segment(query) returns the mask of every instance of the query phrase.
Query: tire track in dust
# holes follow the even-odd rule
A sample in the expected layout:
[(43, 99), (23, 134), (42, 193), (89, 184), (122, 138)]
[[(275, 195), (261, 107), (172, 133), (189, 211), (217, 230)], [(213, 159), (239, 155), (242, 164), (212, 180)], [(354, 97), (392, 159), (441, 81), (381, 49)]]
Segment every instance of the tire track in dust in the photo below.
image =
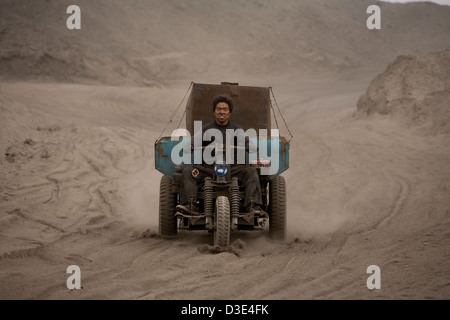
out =
[[(71, 140), (72, 161), (62, 170), (57, 170), (47, 175), (47, 179), (56, 186), (46, 204), (55, 203), (58, 199), (64, 201), (69, 206), (68, 210), (74, 212), (87, 210), (90, 214), (87, 222), (71, 216), (72, 228), (76, 226), (76, 220), (81, 227), (94, 224), (103, 220), (101, 216), (116, 218), (120, 215), (117, 211), (117, 185), (123, 177), (126, 177), (129, 172), (136, 169), (132, 161), (128, 167), (129, 159), (142, 159), (144, 153), (141, 146), (133, 140), (133, 131), (126, 135), (127, 127), (104, 127), (93, 126), (81, 128), (77, 127), (77, 134)], [(121, 97), (121, 91), (109, 88), (96, 88), (89, 94), (92, 96), (91, 107), (93, 113), (107, 114), (107, 119), (122, 125), (129, 120), (117, 102)], [(69, 198), (61, 199), (61, 189), (70, 187), (74, 192), (87, 194), (88, 198), (85, 203), (71, 203)], [(78, 183), (73, 186), (73, 177), (76, 177)], [(92, 217), (96, 212), (101, 215)]]
[[(308, 276), (301, 275), (304, 283), (296, 285), (290, 284), (287, 280), (285, 288), (281, 288), (277, 295), (282, 297), (284, 292), (307, 291), (309, 297), (320, 298), (332, 296), (337, 292), (344, 292), (353, 286), (358, 279), (357, 272), (354, 265), (349, 264), (347, 259), (344, 259), (346, 246), (349, 240), (362, 232), (366, 234), (387, 226), (402, 210), (410, 192), (410, 186), (406, 179), (385, 168), (384, 159), (377, 152), (383, 148), (380, 141), (371, 141), (367, 143), (365, 135), (352, 135), (352, 130), (359, 127), (344, 127), (338, 128), (331, 127), (319, 134), (304, 133), (313, 142), (313, 148), (318, 148), (321, 159), (310, 169), (308, 174), (325, 178), (325, 174), (335, 174), (337, 182), (341, 176), (351, 184), (356, 181), (358, 185), (352, 185), (351, 193), (345, 193), (343, 189), (337, 192), (335, 200), (346, 199), (339, 211), (344, 221), (353, 217), (350, 223), (342, 224), (333, 234), (330, 240), (326, 242), (323, 249), (318, 253), (328, 255), (333, 262), (333, 268), (324, 268), (312, 273)], [(376, 198), (393, 192), (395, 194), (386, 214), (381, 215), (378, 207), (377, 214), (369, 218), (360, 214), (362, 208), (367, 207), (363, 200), (367, 194), (373, 202)], [(376, 190), (377, 194), (371, 195), (372, 191)], [(350, 140), (348, 136), (357, 137)], [(343, 187), (343, 183), (335, 187)], [(382, 140), (383, 136), (375, 140)], [(362, 218), (365, 223), (360, 223)]]
[(16, 209), (11, 212), (8, 213), (10, 214), (14, 214), (26, 220), (30, 220), (31, 221), (36, 222), (50, 228), (60, 232), (64, 234), (65, 230), (54, 224), (44, 220), (37, 218), (33, 217), (30, 215), (25, 213), (24, 210), (18, 209)]
[[(22, 235), (22, 236), (9, 241), (13, 247), (18, 240), (22, 243), (26, 241), (26, 245), (22, 244), (22, 248), (16, 249), (14, 247), (10, 248), (6, 247), (8, 249), (2, 248), (2, 252), (0, 255), (0, 260), (27, 258), (39, 256), (43, 259), (45, 259), (43, 254), (46, 244), (48, 244), (48, 240), (42, 239), (33, 239), (26, 235)], [(60, 238), (65, 233), (64, 229), (57, 225), (48, 221), (30, 214), (27, 209), (17, 208), (7, 213), (8, 217), (1, 220), (0, 225), (6, 228), (10, 228), (12, 226), (17, 228), (18, 222), (16, 217), (22, 219), (21, 224), (31, 222), (36, 229), (36, 225), (51, 229), (57, 234), (53, 238)], [(44, 229), (44, 232), (48, 234), (48, 231)], [(4, 238), (8, 239), (7, 234)]]
[(36, 257), (41, 257), (44, 250), (44, 244), (37, 244), (35, 247), (29, 248), (11, 250), (7, 252), (2, 253), (0, 256), (0, 261), (5, 261), (13, 259), (20, 259)]
[[(370, 210), (366, 216), (362, 216), (351, 224), (344, 226), (337, 231), (330, 242), (328, 248), (335, 252), (335, 268), (322, 275), (322, 280), (333, 284), (314, 293), (318, 298), (340, 296), (355, 297), (361, 288), (355, 285), (361, 281), (361, 276), (355, 267), (371, 259), (363, 255), (348, 256), (358, 248), (358, 252), (363, 252), (372, 246), (370, 242), (360, 241), (367, 238), (372, 234), (385, 234), (389, 226), (395, 223), (396, 218), (404, 212), (404, 208), (411, 194), (411, 181), (402, 174), (394, 171), (397, 163), (404, 163), (402, 156), (393, 151), (381, 148), (381, 140), (388, 138), (395, 141), (392, 136), (382, 132), (379, 136), (373, 138), (370, 143), (365, 143), (365, 138), (360, 136), (356, 143), (353, 143), (355, 152), (350, 153), (354, 158), (356, 163), (365, 163), (364, 171), (367, 175), (367, 191), (373, 190), (375, 192), (372, 198), (374, 205), (373, 210), (366, 206)], [(382, 247), (384, 260), (406, 250), (402, 242), (388, 242)], [(354, 194), (344, 206), (344, 210), (355, 202), (366, 198)], [(336, 269), (346, 270), (342, 273), (335, 274)], [(376, 202), (377, 197), (380, 201)]]
[(392, 179), (396, 182), (400, 189), (395, 198), (388, 213), (384, 217), (380, 217), (378, 221), (374, 223), (370, 229), (368, 229), (366, 233), (376, 230), (379, 228), (385, 227), (397, 216), (403, 211), (403, 208), (410, 195), (411, 191), (411, 187), (409, 181), (405, 178), (397, 174), (390, 172), (390, 176), (394, 178)]
[[(343, 213), (348, 212), (358, 218), (349, 224), (345, 224), (334, 233), (332, 242), (337, 250), (337, 254), (341, 253), (349, 238), (362, 233), (366, 235), (384, 226), (400, 212), (410, 192), (410, 188), (407, 180), (394, 173), (387, 164), (391, 161), (392, 154), (386, 153), (385, 138), (392, 140), (392, 136), (388, 135), (384, 132), (373, 134), (370, 129), (368, 136), (367, 129), (360, 127), (357, 122), (352, 125), (342, 129), (341, 134), (346, 145), (342, 150), (346, 150), (344, 155), (348, 164), (353, 165), (357, 168), (352, 174), (352, 179), (358, 182), (359, 186), (348, 198), (342, 209)], [(347, 138), (349, 135), (352, 139)], [(386, 213), (385, 207), (388, 209)]]
[[(41, 232), (45, 239), (37, 238), (40, 227), (30, 226), (36, 234), (29, 235), (36, 240), (30, 240), (30, 248), (22, 245), (20, 249), (8, 251), (1, 255), (0, 260), (38, 257), (42, 260), (50, 261), (53, 265), (66, 263), (63, 257), (70, 252), (89, 259), (89, 253), (71, 244), (70, 248), (59, 245), (61, 240), (72, 235), (82, 243), (81, 239), (91, 232), (102, 234), (103, 244), (91, 243), (92, 247), (113, 250), (113, 235), (105, 236), (102, 228), (109, 229), (112, 221), (116, 221), (121, 215), (118, 194), (118, 186), (122, 180), (147, 168), (148, 162), (148, 153), (139, 142), (139, 131), (133, 128), (132, 117), (124, 115), (124, 110), (119, 109), (110, 116), (102, 117), (99, 113), (99, 123), (104, 124), (111, 120), (111, 126), (97, 126), (89, 122), (89, 115), (85, 116), (88, 122), (81, 124), (72, 124), (72, 130), (56, 119), (62, 129), (51, 140), (58, 148), (60, 155), (47, 159), (46, 166), (39, 174), (47, 181), (30, 185), (19, 184), (19, 189), (9, 186), (5, 189), (0, 198), (7, 198), (9, 194), (15, 198), (19, 198), (18, 190), (24, 195), (40, 193), (44, 195), (33, 209), (32, 215), (23, 211), (15, 213), (20, 218), (45, 227)], [(110, 270), (100, 267), (98, 271), (98, 279), (120, 273), (118, 269)], [(9, 127), (17, 125), (21, 128), (24, 124), (16, 121), (12, 113), (8, 120)], [(21, 103), (17, 103), (17, 109), (33, 118), (28, 109)], [(100, 110), (104, 113), (115, 108), (113, 101)], [(28, 132), (36, 132), (36, 125), (26, 123)], [(105, 93), (102, 89), (96, 97), (104, 97)], [(94, 124), (96, 120), (94, 115), (95, 111), (90, 110)], [(9, 99), (13, 104), (16, 98), (12, 94)], [(91, 105), (92, 109), (98, 109), (99, 105)], [(50, 287), (47, 292), (52, 292), (56, 287)], [(114, 95), (113, 100), (119, 99), (120, 95)], [(42, 102), (38, 98), (32, 105)], [(45, 109), (51, 109), (53, 105), (46, 105)], [(26, 272), (27, 266), (18, 268)], [(15, 238), (11, 240), (23, 241), (28, 240)], [(35, 118), (37, 124), (42, 116)], [(8, 144), (8, 141), (2, 140), (2, 144)], [(134, 258), (128, 262), (133, 265)], [(87, 93), (92, 97), (92, 90)], [(11, 138), (11, 134), (3, 136)], [(49, 233), (46, 228), (53, 230)], [(115, 239), (120, 235), (114, 234)], [(114, 89), (108, 89), (109, 93)]]

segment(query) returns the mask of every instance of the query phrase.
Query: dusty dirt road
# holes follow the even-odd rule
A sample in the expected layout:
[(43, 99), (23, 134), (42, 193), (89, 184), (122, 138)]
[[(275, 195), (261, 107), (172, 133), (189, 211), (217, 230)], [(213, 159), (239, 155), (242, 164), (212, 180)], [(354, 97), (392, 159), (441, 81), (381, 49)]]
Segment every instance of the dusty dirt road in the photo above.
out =
[[(288, 238), (283, 243), (269, 240), (265, 232), (232, 234), (233, 250), (215, 254), (202, 250), (213, 241), (209, 234), (182, 231), (176, 239), (161, 239), (157, 233), (159, 185), (161, 174), (154, 169), (153, 144), (188, 88), (189, 83), (183, 82), (160, 88), (113, 87), (47, 83), (1, 82), (0, 171), (0, 299), (450, 299), (450, 159), (448, 135), (426, 135), (400, 125), (396, 120), (385, 116), (355, 117), (357, 99), (366, 89), (373, 74), (359, 74), (310, 78), (294, 74), (263, 82), (253, 79), (239, 82), (243, 85), (271, 85), (294, 137), (291, 144), (291, 166), (285, 174), (288, 190)], [(82, 290), (69, 290), (66, 286), (68, 265), (78, 265), (81, 270)], [(369, 290), (366, 285), (367, 267), (375, 264), (381, 269), (381, 290)]]

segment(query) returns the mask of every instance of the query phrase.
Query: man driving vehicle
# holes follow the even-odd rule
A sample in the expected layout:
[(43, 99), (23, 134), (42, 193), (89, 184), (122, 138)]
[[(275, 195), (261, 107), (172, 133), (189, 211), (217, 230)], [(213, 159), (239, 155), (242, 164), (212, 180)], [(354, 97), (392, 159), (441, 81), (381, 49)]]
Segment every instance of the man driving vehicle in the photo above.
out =
[[(197, 194), (198, 184), (203, 182), (205, 178), (213, 176), (213, 165), (203, 162), (203, 164), (186, 166), (183, 170), (180, 185), (180, 204), (175, 208), (179, 211), (191, 214), (199, 214), (199, 209), (197, 206)], [(245, 189), (245, 196), (244, 207), (247, 212), (257, 211), (264, 212), (261, 208), (262, 202), (261, 188), (258, 174), (256, 168), (237, 162), (230, 164), (232, 177), (237, 177), (239, 182)], [(207, 130), (214, 129), (220, 131), (222, 137), (222, 141), (226, 141), (226, 135), (228, 128), (243, 135), (243, 127), (237, 124), (233, 123), (229, 120), (233, 109), (233, 99), (227, 95), (219, 95), (214, 98), (212, 102), (212, 106), (214, 118), (212, 122), (202, 126), (202, 131), (195, 134), (201, 134), (202, 137)], [(247, 137), (245, 142), (247, 151), (250, 143)], [(239, 139), (235, 139), (232, 144), (236, 145)], [(215, 142), (207, 142), (207, 145)], [(192, 141), (192, 150), (194, 144)], [(205, 141), (202, 146), (205, 147)]]

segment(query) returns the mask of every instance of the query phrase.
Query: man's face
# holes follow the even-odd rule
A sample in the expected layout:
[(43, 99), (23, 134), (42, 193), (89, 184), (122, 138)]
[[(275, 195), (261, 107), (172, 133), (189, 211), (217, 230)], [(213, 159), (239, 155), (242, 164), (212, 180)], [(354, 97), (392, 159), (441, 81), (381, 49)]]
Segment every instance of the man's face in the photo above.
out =
[(230, 116), (231, 113), (230, 112), (228, 104), (224, 102), (219, 102), (216, 106), (214, 113), (216, 121), (217, 124), (222, 125), (226, 125)]

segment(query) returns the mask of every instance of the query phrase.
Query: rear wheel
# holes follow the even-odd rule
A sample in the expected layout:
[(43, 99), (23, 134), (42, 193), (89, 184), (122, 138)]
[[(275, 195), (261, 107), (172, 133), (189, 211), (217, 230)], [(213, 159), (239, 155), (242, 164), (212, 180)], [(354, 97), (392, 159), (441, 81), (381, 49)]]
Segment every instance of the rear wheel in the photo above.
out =
[(284, 240), (286, 236), (286, 186), (284, 177), (280, 176), (276, 176), (269, 184), (269, 233), (271, 237), (275, 239)]
[(175, 203), (176, 205), (175, 197), (175, 193), (172, 192), (172, 181), (167, 177), (163, 175), (161, 179), (160, 186), (159, 211), (159, 229), (160, 235), (165, 236), (173, 236), (177, 234), (177, 219), (175, 216)]
[(229, 246), (230, 232), (230, 207), (228, 198), (225, 196), (220, 196), (216, 199), (215, 212), (215, 219), (216, 229), (214, 235), (214, 246), (218, 246), (225, 247)]

